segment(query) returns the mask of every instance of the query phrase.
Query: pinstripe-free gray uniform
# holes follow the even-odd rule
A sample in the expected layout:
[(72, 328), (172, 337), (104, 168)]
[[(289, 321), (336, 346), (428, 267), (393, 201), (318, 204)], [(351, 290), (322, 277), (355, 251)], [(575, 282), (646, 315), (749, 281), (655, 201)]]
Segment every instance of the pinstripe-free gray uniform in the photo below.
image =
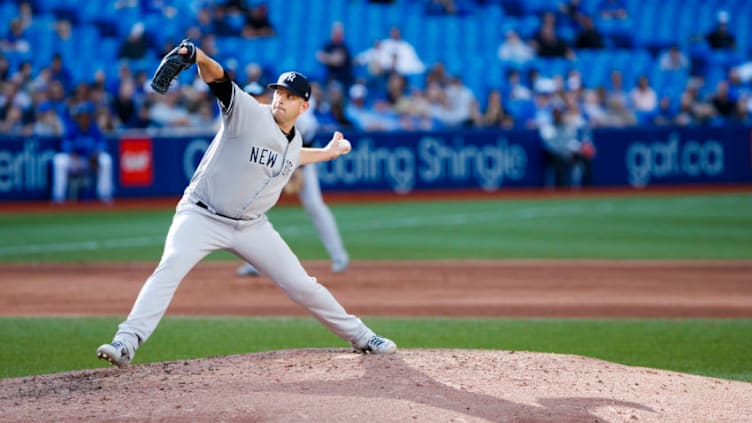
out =
[(373, 336), (373, 332), (356, 317), (347, 313), (326, 288), (320, 284), (304, 270), (298, 259), (275, 229), (265, 214), (277, 201), (283, 188), (298, 165), (302, 142), (299, 132), (290, 142), (275, 121), (270, 107), (259, 103), (232, 83), (232, 99), (225, 108), (220, 101), (222, 124), (196, 171), (178, 206), (167, 236), (161, 261), (144, 285), (126, 321), (121, 323), (115, 338), (136, 346), (148, 339), (164, 314), (181, 280), (198, 262), (212, 251), (227, 250), (252, 263), (282, 289), (295, 302), (304, 306), (329, 329), (348, 342), (358, 343)]

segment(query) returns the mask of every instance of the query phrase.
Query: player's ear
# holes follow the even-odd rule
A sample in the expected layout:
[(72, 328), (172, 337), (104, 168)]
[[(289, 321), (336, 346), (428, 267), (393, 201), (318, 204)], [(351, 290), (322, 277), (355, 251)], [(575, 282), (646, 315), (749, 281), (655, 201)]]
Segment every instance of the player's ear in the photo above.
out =
[(301, 110), (300, 108), (301, 113), (303, 113), (308, 110), (310, 106), (310, 102), (306, 101), (304, 101), (301, 106)]

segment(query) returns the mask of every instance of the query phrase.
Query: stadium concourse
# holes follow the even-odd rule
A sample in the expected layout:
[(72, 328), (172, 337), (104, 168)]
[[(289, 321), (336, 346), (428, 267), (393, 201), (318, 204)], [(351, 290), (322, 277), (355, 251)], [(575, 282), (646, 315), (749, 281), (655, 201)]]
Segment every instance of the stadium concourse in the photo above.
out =
[(0, 21), (5, 23), (0, 44), (0, 134), (64, 136), (72, 108), (85, 102), (95, 106), (98, 125), (107, 133), (141, 128), (203, 130), (215, 124), (217, 112), (212, 96), (192, 71), (184, 73), (169, 95), (159, 97), (148, 88), (148, 81), (163, 53), (188, 36), (224, 65), (238, 83), (267, 82), (280, 72), (295, 68), (315, 80), (316, 112), (325, 129), (354, 127), (363, 130), (417, 130), (465, 127), (537, 128), (549, 122), (552, 107), (565, 106), (567, 120), (585, 122), (591, 127), (653, 125), (722, 125), (751, 122), (752, 116), (750, 41), (752, 3), (740, 0), (534, 0), (468, 0), (418, 1), (314, 0), (298, 8), (280, 0), (91, 1), (78, 4), (56, 0), (19, 0), (0, 3)]

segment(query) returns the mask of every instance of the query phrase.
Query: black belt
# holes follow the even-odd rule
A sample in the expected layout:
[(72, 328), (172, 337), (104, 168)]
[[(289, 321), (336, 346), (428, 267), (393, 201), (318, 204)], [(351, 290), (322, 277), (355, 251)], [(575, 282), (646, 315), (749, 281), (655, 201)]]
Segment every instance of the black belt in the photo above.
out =
[(235, 220), (239, 220), (239, 219), (224, 215), (215, 211), (214, 210), (209, 208), (206, 204), (201, 201), (197, 201), (195, 204), (200, 207), (209, 211), (214, 214), (228, 219)]

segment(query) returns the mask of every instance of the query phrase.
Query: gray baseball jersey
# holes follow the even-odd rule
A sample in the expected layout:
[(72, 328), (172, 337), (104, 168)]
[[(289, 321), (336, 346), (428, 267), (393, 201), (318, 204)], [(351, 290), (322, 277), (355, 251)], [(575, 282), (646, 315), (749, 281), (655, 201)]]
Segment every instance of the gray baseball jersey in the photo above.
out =
[(120, 324), (114, 340), (129, 344), (134, 350), (151, 336), (167, 309), (178, 286), (187, 273), (202, 259), (213, 251), (226, 250), (255, 265), (288, 295), (291, 300), (303, 306), (334, 333), (355, 346), (363, 346), (374, 334), (360, 319), (347, 313), (326, 288), (306, 273), (296, 256), (272, 225), (265, 214), (274, 204), (299, 161), (302, 138), (299, 133), (288, 139), (276, 123), (269, 107), (260, 104), (232, 82), (224, 81), (212, 87), (213, 93), (221, 92), (222, 125), (196, 171), (179, 204), (166, 238), (164, 251), (159, 264), (142, 288), (126, 321)]
[(298, 164), (302, 141), (298, 130), (290, 142), (275, 122), (270, 106), (261, 104), (233, 83), (231, 101), (228, 107), (219, 102), (222, 113), (222, 125), (200, 163), (189, 185), (185, 191), (183, 201), (194, 203), (201, 202), (220, 215), (243, 220), (254, 219), (265, 213), (277, 202), (283, 188)]

